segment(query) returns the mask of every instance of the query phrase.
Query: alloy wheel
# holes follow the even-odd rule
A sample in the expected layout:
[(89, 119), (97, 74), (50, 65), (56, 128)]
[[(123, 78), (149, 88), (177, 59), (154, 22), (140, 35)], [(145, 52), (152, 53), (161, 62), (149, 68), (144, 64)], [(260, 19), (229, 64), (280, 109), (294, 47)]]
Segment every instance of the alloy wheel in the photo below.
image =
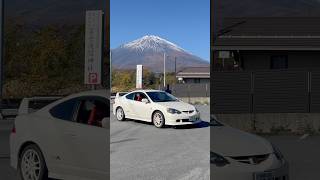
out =
[(156, 112), (153, 117), (153, 122), (156, 127), (161, 128), (163, 126), (164, 122), (164, 118), (162, 114), (163, 113), (157, 112)]
[(121, 121), (124, 119), (124, 113), (122, 108), (121, 107), (117, 109), (116, 114), (118, 120)]
[(27, 152), (26, 150), (22, 156), (21, 163), (21, 170), (22, 176), (24, 180), (39, 180), (40, 178), (42, 164), (39, 153), (33, 149), (28, 149)]

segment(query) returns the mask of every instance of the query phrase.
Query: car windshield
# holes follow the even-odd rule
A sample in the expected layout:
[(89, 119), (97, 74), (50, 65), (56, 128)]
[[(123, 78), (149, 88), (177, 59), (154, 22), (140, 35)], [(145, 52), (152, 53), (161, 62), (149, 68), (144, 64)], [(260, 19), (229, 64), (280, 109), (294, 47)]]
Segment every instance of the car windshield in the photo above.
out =
[(223, 124), (217, 121), (216, 117), (215, 116), (211, 116), (210, 119), (210, 125), (213, 126), (223, 126)]
[(177, 98), (176, 98), (173, 96), (165, 92), (157, 91), (155, 92), (147, 92), (147, 94), (153, 102), (165, 102), (178, 101)]

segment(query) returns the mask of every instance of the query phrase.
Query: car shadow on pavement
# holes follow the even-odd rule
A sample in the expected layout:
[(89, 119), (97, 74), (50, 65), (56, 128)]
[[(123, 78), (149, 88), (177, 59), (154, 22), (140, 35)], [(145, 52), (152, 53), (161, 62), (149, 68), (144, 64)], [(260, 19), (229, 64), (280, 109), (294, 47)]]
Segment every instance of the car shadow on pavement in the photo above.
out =
[[(193, 129), (206, 128), (210, 126), (210, 123), (205, 121), (202, 121), (196, 124), (188, 125), (171, 126), (167, 125), (162, 128), (167, 129), (173, 128), (176, 129)], [(153, 126), (154, 126), (153, 123), (149, 122), (142, 121), (130, 119), (126, 119), (126, 121), (135, 123), (140, 124), (148, 125)]]
[(202, 121), (196, 124), (189, 125), (173, 126), (173, 128), (178, 129), (194, 129), (205, 128), (210, 127), (210, 123), (205, 121)]

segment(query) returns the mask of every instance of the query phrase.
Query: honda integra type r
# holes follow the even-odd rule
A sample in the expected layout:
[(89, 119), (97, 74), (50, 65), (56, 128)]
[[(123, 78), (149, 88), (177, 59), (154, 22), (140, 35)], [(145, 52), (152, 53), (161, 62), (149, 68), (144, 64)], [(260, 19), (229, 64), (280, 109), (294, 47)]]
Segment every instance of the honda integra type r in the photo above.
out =
[(115, 102), (113, 106), (113, 112), (117, 119), (117, 120), (122, 121), (126, 119), (132, 119), (144, 121), (148, 122), (152, 122), (155, 126), (159, 128), (169, 125), (174, 126), (196, 124), (201, 122), (200, 117), (200, 113), (193, 105), (183, 102), (172, 95), (166, 92), (157, 90), (138, 90), (128, 93), (117, 93), (115, 98)]
[(211, 179), (218, 180), (289, 180), (289, 168), (286, 160), (278, 148), (265, 139), (261, 137), (238, 130), (228, 126), (218, 121), (215, 116), (211, 116), (210, 122), (211, 140), (210, 162), (211, 168)]
[[(107, 90), (97, 90), (71, 95), (65, 98), (43, 97), (25, 98), (20, 105), (18, 115), (15, 120), (13, 128), (10, 137), (10, 156), (11, 166), (17, 170), (21, 180), (40, 180), (49, 178), (73, 180), (105, 180), (109, 175), (109, 131), (108, 131), (110, 115), (110, 102)], [(38, 106), (39, 102), (51, 102), (37, 110), (37, 106), (33, 107), (33, 103)]]

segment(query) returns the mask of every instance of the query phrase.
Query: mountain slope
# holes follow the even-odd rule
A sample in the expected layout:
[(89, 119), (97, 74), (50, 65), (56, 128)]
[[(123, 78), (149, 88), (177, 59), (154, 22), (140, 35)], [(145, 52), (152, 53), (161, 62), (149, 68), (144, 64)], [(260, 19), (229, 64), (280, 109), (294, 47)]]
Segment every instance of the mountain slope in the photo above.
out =
[(197, 66), (207, 66), (208, 62), (196, 56), (189, 53), (177, 45), (157, 36), (149, 35), (123, 45), (113, 50), (112, 51), (112, 67), (118, 69), (135, 69), (137, 64), (141, 64), (154, 72), (163, 72), (163, 66), (164, 52), (166, 55), (166, 71), (174, 71), (174, 59), (177, 58), (177, 69), (180, 69), (184, 67)]

